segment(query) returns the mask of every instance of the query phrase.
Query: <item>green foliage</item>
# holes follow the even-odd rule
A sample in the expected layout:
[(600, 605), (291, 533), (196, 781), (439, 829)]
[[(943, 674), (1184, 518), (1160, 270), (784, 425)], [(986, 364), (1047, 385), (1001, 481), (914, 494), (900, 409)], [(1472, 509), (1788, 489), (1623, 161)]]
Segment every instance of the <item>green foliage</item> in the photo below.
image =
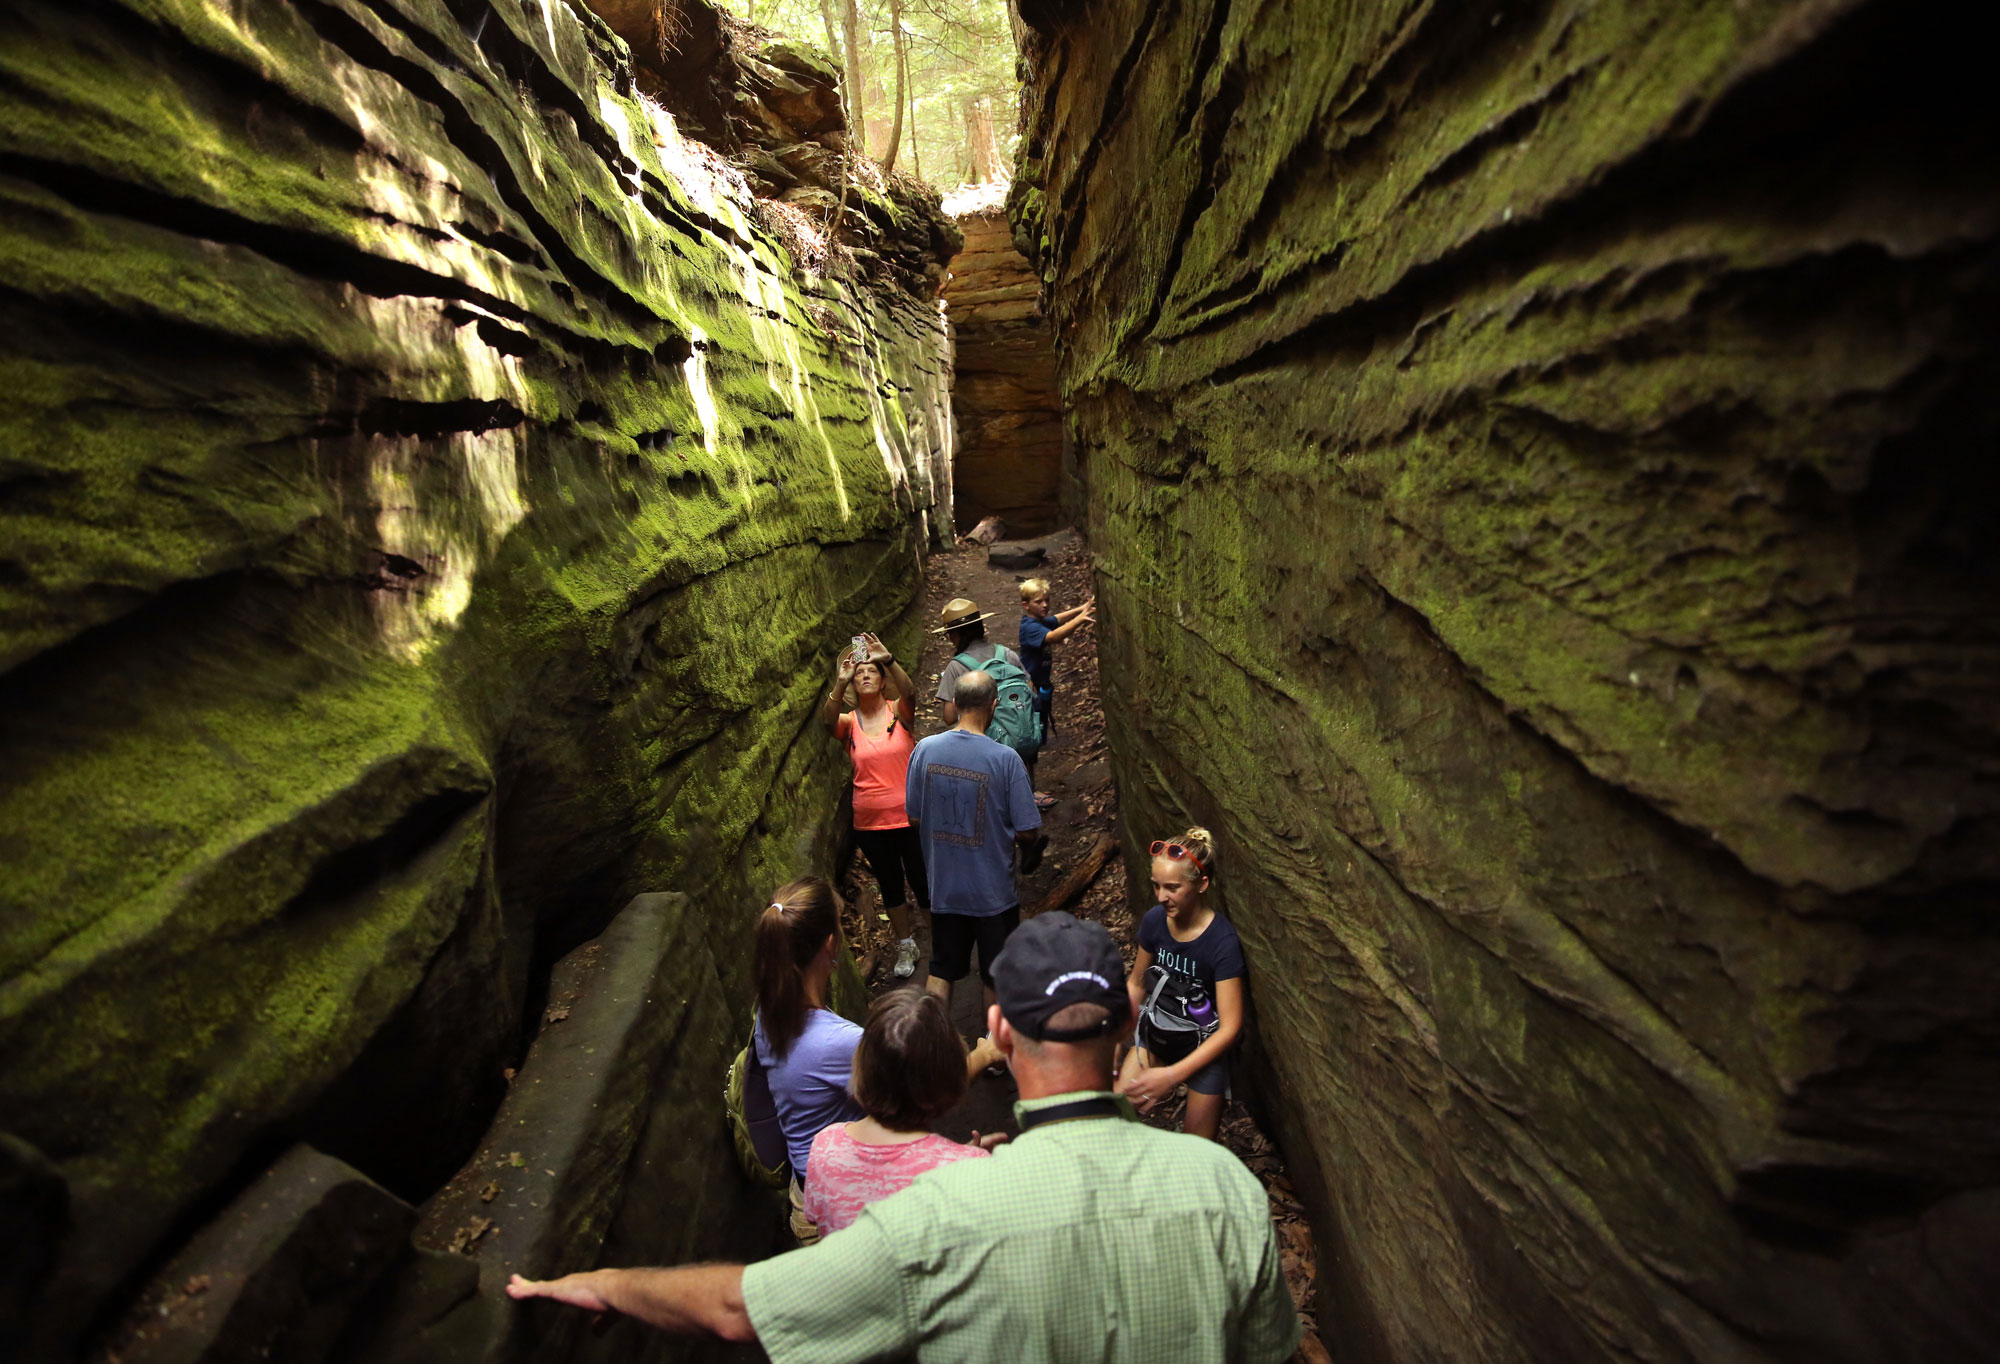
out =
[[(903, 135), (895, 166), (946, 187), (971, 179), (966, 107), (974, 100), (988, 100), (1003, 165), (1011, 164), (1019, 139), (1015, 45), (1004, 0), (903, 0), (901, 15), (907, 50), (910, 92), (906, 96)], [(861, 55), (870, 152), (880, 159), (886, 150), (897, 88), (895, 51), (889, 0), (857, 0), (864, 36)], [(828, 29), (819, 0), (717, 0), (730, 14), (823, 50), (828, 46)], [(844, 0), (828, 0), (837, 37)]]

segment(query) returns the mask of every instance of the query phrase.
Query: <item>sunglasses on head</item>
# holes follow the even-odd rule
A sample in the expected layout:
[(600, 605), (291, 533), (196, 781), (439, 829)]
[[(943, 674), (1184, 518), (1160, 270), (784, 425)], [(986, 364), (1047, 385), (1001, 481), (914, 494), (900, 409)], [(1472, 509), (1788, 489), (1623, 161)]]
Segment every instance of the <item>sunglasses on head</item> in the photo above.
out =
[(1204, 878), (1208, 875), (1205, 864), (1199, 855), (1182, 844), (1163, 840), (1156, 840), (1151, 844), (1150, 852), (1153, 857), (1165, 856), (1173, 860), (1186, 860), (1192, 862)]

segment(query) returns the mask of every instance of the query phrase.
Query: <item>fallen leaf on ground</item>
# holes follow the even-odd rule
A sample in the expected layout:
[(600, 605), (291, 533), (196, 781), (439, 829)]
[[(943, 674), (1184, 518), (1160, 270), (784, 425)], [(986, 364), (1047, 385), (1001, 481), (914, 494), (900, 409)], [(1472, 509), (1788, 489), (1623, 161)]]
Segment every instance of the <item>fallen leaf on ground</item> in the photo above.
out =
[(482, 1217), (475, 1217), (467, 1224), (454, 1232), (450, 1241), (450, 1250), (456, 1253), (469, 1254), (481, 1239), (495, 1227), (493, 1219)]
[(1287, 1221), (1282, 1224), (1282, 1233), (1290, 1249), (1304, 1261), (1310, 1261), (1313, 1251), (1313, 1246), (1309, 1229), (1303, 1221)]
[(1311, 1276), (1298, 1256), (1289, 1249), (1281, 1249), (1281, 1264), (1290, 1292), (1296, 1303), (1302, 1303), (1311, 1286)]

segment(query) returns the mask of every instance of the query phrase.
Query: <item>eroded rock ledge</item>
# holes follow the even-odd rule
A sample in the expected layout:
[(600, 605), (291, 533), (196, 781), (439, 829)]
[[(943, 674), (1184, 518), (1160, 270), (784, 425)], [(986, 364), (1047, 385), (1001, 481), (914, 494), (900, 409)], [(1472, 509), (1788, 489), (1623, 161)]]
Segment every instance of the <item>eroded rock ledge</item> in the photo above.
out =
[(999, 515), (1013, 536), (1041, 535), (1074, 518), (1073, 480), (1066, 469), (1061, 404), (1055, 389), (1053, 346), (1038, 297), (1040, 282), (1015, 245), (1005, 213), (993, 207), (963, 214), (957, 219), (965, 245), (952, 259), (944, 294), (954, 336), (953, 406), (959, 446), (954, 468), (954, 515), (959, 531), (968, 531), (984, 516)]
[(840, 89), (841, 75), (829, 55), (740, 19), (707, 0), (588, 0), (589, 6), (630, 44), (639, 89), (673, 113), (684, 131), (726, 155), (764, 206), (763, 219), (786, 237), (803, 227), (810, 255), (827, 239), (864, 280), (896, 283), (927, 300), (938, 293), (945, 280), (945, 264), (960, 245), (959, 230), (940, 210), (937, 190), (901, 171), (885, 175), (877, 164), (849, 145)]
[[(387, 1196), (418, 1205), (474, 1152), (539, 1017), (548, 969), (640, 890), (685, 893), (657, 979), (669, 1020), (700, 1004), (702, 1028), (675, 1033), (686, 1132), (720, 1133), (718, 1074), (744, 1002), (742, 906), (823, 857), (843, 768), (808, 723), (824, 657), (854, 629), (887, 626), (913, 601), (921, 546), (947, 527), (949, 343), (920, 268), (817, 275), (785, 252), (742, 182), (641, 94), (625, 46), (591, 15), (559, 4), (362, 0), (73, 5), (48, 0), (0, 14), (0, 900), (0, 1114), (6, 1225), (33, 1233), (0, 1282), (0, 1344), (39, 1360), (68, 1357), (262, 1170), (300, 1142)], [(731, 1219), (695, 1194), (729, 1179), (719, 1139), (646, 1176), (658, 1235), (701, 1254)]]
[(1987, 518), (1996, 495), (1996, 135), (1982, 71), (1927, 7), (1880, 4), (1363, 4), (1026, 2), (1033, 84), (1016, 224), (1038, 251), (1097, 553), (1106, 707), (1133, 844), (1196, 818), (1222, 835), (1225, 900), (1251, 951), (1260, 1050), (1295, 1175), (1317, 1170), (1323, 1330), (1342, 1360), (1974, 1361), (2000, 1336), (2000, 942), (1992, 909), (2000, 868), (2000, 586)]

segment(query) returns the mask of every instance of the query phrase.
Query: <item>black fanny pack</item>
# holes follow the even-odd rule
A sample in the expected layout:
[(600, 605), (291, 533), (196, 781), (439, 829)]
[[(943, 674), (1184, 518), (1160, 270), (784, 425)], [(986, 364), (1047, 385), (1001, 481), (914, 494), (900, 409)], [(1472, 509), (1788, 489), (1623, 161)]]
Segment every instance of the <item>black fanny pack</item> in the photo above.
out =
[(1209, 1001), (1209, 1016), (1204, 1022), (1190, 1019), (1174, 1012), (1164, 1006), (1162, 998), (1168, 979), (1166, 972), (1156, 965), (1152, 969), (1153, 983), (1140, 1008), (1140, 1020), (1170, 1046), (1184, 1045), (1190, 1050), (1214, 1034), (1220, 1025), (1219, 1011)]

